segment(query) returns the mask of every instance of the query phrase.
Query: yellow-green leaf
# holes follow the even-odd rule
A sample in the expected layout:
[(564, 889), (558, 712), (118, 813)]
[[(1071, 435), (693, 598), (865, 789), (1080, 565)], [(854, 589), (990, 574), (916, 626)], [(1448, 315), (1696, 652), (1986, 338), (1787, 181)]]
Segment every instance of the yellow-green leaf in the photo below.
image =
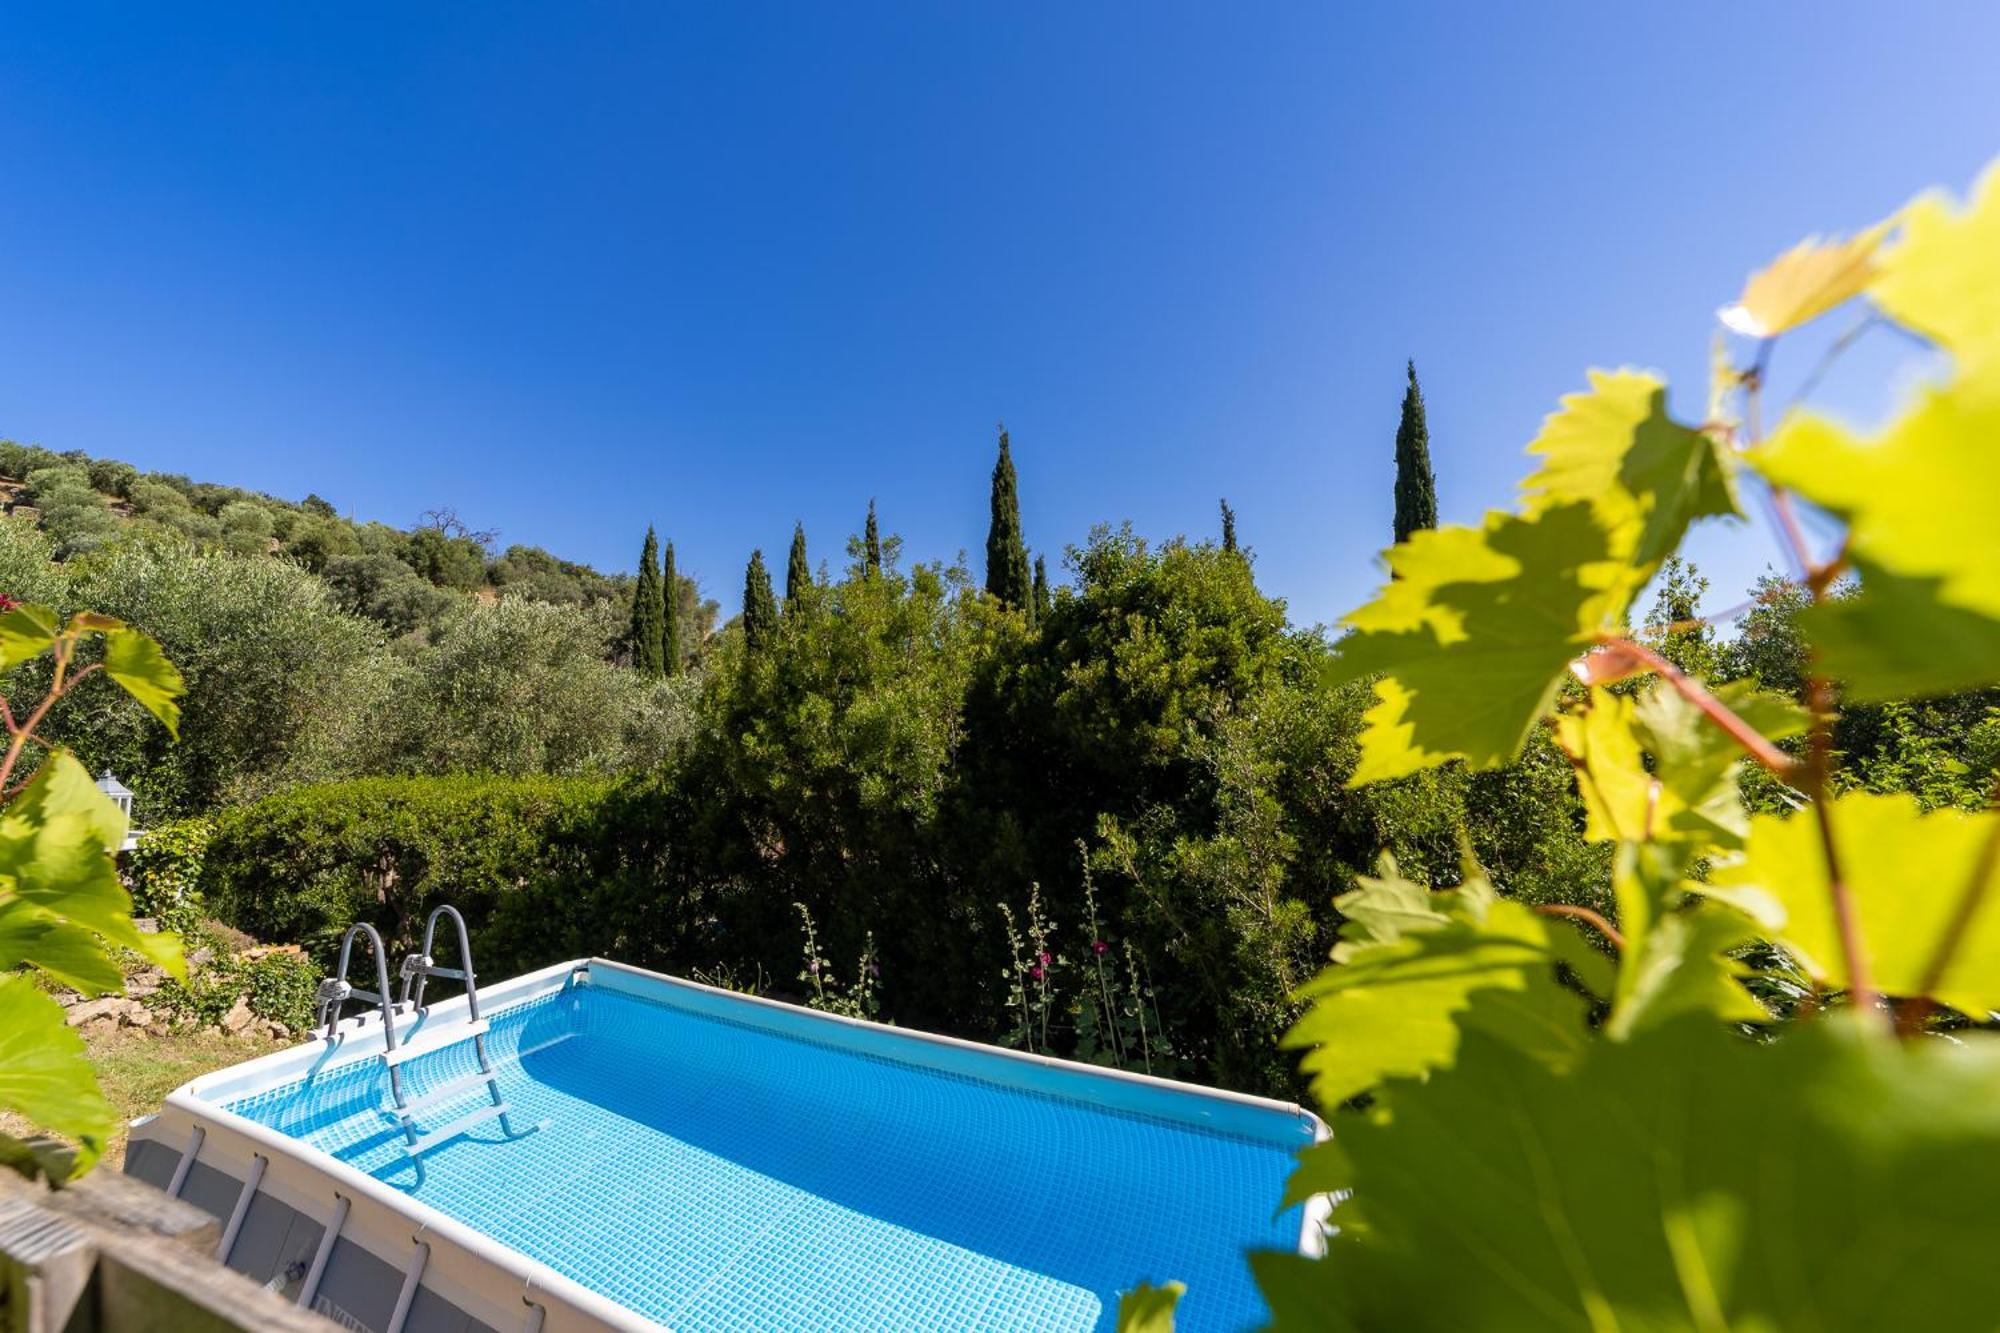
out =
[(1175, 1326), (1174, 1312), (1178, 1301), (1185, 1292), (1185, 1285), (1179, 1282), (1168, 1282), (1158, 1288), (1144, 1283), (1131, 1290), (1121, 1293), (1116, 1324), (1117, 1333), (1172, 1333)]
[(1737, 979), (1743, 971), (1727, 953), (1760, 937), (1754, 922), (1740, 912), (1712, 901), (1681, 909), (1681, 881), (1692, 859), (1688, 849), (1667, 844), (1626, 842), (1619, 846), (1614, 862), (1613, 888), (1623, 942), (1605, 1035), (1618, 1041), (1684, 1014), (1698, 1013), (1719, 1021), (1761, 1021), (1770, 1017)]
[[(1945, 809), (1922, 813), (1912, 797), (1854, 792), (1839, 797), (1830, 807), (1846, 884), (1854, 902), (1875, 985), (1891, 996), (1917, 995), (1926, 968), (2000, 818), (2000, 812)], [(1814, 812), (1788, 817), (1756, 816), (1744, 851), (1712, 869), (1708, 882), (1686, 887), (1733, 905), (1752, 916), (1822, 985), (1844, 989), (1849, 981), (1831, 901), (1827, 871)], [(1975, 1016), (2000, 1007), (2000, 893), (1989, 889), (1987, 906), (1974, 917), (1933, 999)]]
[(1718, 312), (1722, 323), (1734, 332), (1753, 338), (1769, 338), (1801, 325), (1859, 294), (1875, 275), (1874, 255), (1890, 225), (1884, 222), (1848, 240), (1809, 237), (1749, 279), (1738, 302)]
[(45, 606), (21, 605), (0, 615), (0, 671), (8, 670), (47, 651), (55, 641), (59, 620), (55, 612)]
[(8, 970), (26, 963), (35, 966), (60, 982), (90, 996), (123, 989), (123, 972), (101, 939), (91, 932), (66, 921), (22, 898), (11, 898), (0, 902), (0, 970)]
[(160, 721), (177, 740), (180, 711), (178, 700), (186, 691), (182, 675), (162, 653), (156, 641), (141, 631), (121, 627), (110, 630), (106, 640), (103, 662), (106, 673)]
[(1952, 353), (1962, 375), (1987, 375), (2000, 355), (2000, 169), (1989, 169), (1962, 210), (1954, 209), (1946, 197), (1935, 192), (1920, 197), (1903, 210), (1898, 241), (1880, 256), (1878, 274), (1868, 290), (1873, 301), (1894, 319), (1930, 337)]
[(115, 1125), (115, 1112), (99, 1090), (81, 1037), (66, 1025), (62, 1008), (25, 976), (0, 977), (0, 1107), (18, 1114), (39, 1127), (78, 1143), (77, 1171), (86, 1171), (102, 1152)]
[(61, 919), (98, 934), (111, 943), (138, 952), (178, 976), (183, 970), (178, 936), (138, 932), (131, 919), (131, 901), (118, 878), (112, 852), (122, 841), (125, 821), (115, 806), (95, 787), (86, 769), (64, 750), (52, 753), (20, 795), (0, 809), (0, 886)]

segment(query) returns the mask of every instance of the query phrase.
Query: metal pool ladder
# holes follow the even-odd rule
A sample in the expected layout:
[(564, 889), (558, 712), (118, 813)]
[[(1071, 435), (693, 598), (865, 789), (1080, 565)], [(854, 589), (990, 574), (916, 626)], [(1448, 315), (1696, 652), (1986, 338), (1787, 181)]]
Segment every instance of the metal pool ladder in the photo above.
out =
[[(381, 1058), (387, 1068), (398, 1119), (406, 1139), (405, 1152), (413, 1158), (483, 1122), (497, 1117), (508, 1138), (519, 1137), (508, 1117), (511, 1108), (502, 1096), (484, 1039), (489, 1027), (481, 1015), (467, 927), (461, 914), (451, 905), (439, 905), (427, 918), (421, 950), (405, 956), (399, 971), (402, 988), (400, 998), (391, 998), (385, 948), (378, 932), (368, 923), (353, 924), (343, 937), (336, 975), (322, 981), (318, 991), (316, 1026), (324, 1026), (327, 1039), (334, 1037), (342, 1008), (351, 998), (377, 1004), (382, 1016), (385, 1046)], [(421, 1015), (426, 982), (432, 977), (460, 980), (465, 984), (469, 1024), (478, 1066), (476, 1073), (448, 1080), (413, 1100), (405, 1094), (401, 1064), (421, 1052), (399, 1045), (394, 1023), (398, 1009)], [(489, 1093), (489, 1105), (424, 1132), (415, 1118), (425, 1111), (455, 1100), (483, 1084)], [(375, 957), (377, 990), (356, 989), (347, 979), (355, 938), (366, 938)], [(448, 913), (456, 929), (460, 968), (438, 967), (432, 955), (438, 921)]]

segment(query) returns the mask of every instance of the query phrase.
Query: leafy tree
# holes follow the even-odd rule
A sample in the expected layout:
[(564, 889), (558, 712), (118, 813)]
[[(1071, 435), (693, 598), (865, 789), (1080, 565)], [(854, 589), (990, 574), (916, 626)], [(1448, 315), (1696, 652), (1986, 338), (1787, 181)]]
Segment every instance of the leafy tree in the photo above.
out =
[(883, 568), (883, 548), (878, 527), (875, 499), (870, 499), (864, 532), (865, 570), (870, 576), (881, 575)]
[(396, 635), (419, 635), (431, 632), (455, 603), (453, 595), (418, 576), (409, 566), (390, 554), (377, 553), (330, 558), (321, 573), (334, 603), (342, 609), (375, 622)]
[(1224, 498), (1220, 501), (1222, 550), (1233, 554), (1239, 551), (1234, 510)]
[(678, 674), (684, 662), (686, 651), (684, 626), (689, 622), (683, 603), (682, 581), (677, 571), (673, 544), (670, 540), (665, 547), (662, 579), (663, 585), (662, 670), (668, 676)]
[(812, 584), (812, 576), (808, 558), (806, 540), (802, 522), (795, 524), (788, 560), (785, 593), (785, 608), (788, 613), (797, 609), (800, 601)]
[(1033, 595), (1036, 623), (1042, 623), (1047, 620), (1051, 612), (1053, 603), (1050, 585), (1048, 581), (1044, 556), (1037, 554), (1034, 563)]
[(999, 437), (998, 454), (992, 476), (990, 503), (990, 524), (986, 544), (986, 592), (1006, 605), (1033, 611), (1032, 590), (1027, 552), (1022, 533), (1018, 500), (1016, 471), (1012, 460), (1008, 434), (1003, 427)]
[(222, 525), (222, 542), (226, 548), (238, 554), (249, 555), (263, 554), (269, 551), (274, 537), (274, 525), (271, 515), (263, 506), (250, 501), (236, 501), (224, 506), (218, 517)]
[(1712, 627), (1703, 617), (1700, 606), (1710, 584), (1689, 561), (1673, 555), (1661, 569), (1655, 601), (1646, 617), (1643, 629), (1648, 644), (1682, 671), (1703, 676), (1716, 676), (1722, 662)]
[(331, 520), (339, 519), (338, 511), (333, 504), (315, 493), (310, 493), (300, 504), (300, 508), (308, 514)]
[(360, 554), (360, 544), (351, 525), (310, 513), (300, 517), (282, 546), (285, 554), (312, 572), (323, 573), (334, 559)]
[(1408, 382), (1403, 400), (1395, 445), (1396, 467), (1394, 532), (1397, 543), (1406, 542), (1415, 531), (1435, 528), (1438, 522), (1437, 505), (1424, 403), (1412, 360), (1407, 365)]
[(666, 673), (666, 606), (658, 560), (658, 545), (654, 528), (649, 525), (643, 545), (638, 574), (634, 587), (629, 636), (633, 666), (644, 675), (660, 676)]
[(777, 628), (778, 612), (770, 578), (759, 549), (754, 551), (746, 570), (745, 584), (741, 617), (746, 645), (753, 652), (764, 648)]

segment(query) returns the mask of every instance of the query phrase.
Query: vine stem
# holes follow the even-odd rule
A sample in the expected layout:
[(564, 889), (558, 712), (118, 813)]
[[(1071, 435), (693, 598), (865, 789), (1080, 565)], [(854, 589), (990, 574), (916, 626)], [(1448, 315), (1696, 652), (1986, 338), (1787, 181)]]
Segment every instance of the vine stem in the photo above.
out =
[(1789, 782), (1799, 771), (1798, 761), (1780, 749), (1700, 684), (1654, 650), (1631, 639), (1615, 638), (1606, 641), (1605, 646), (1628, 654), (1648, 667), (1691, 703), (1776, 777)]
[(1625, 947), (1625, 941), (1620, 931), (1601, 914), (1593, 909), (1574, 904), (1538, 904), (1532, 909), (1539, 915), (1579, 920), (1594, 928), (1622, 952)]

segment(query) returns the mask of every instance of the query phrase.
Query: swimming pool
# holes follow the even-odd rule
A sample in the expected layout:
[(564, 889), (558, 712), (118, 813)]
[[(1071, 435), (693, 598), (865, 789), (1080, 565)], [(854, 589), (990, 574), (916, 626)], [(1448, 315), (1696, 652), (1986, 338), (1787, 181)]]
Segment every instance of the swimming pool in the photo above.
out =
[[(275, 1146), (323, 1171), (331, 1184), (366, 1179), (370, 1198), (428, 1227), (430, 1249), (475, 1236), (504, 1257), (511, 1285), (596, 1298), (570, 1303), (604, 1324), (692, 1329), (1111, 1328), (1118, 1292), (1142, 1281), (1183, 1280), (1182, 1329), (1255, 1328), (1265, 1314), (1243, 1257), (1247, 1249), (1295, 1249), (1317, 1230), (1299, 1208), (1275, 1211), (1295, 1151), (1322, 1130), (1299, 1108), (853, 1022), (591, 959), (485, 990), (486, 1033), (505, 1121), (476, 1065), (466, 1015), (438, 1004), (406, 1030), (400, 1071), (424, 1130), (443, 1134), (412, 1155), (365, 1019), (327, 1042), (194, 1082), (168, 1104), (219, 1131), (237, 1130), (268, 1150), (249, 1169), (268, 1177)], [(361, 1328), (387, 1327), (338, 1295), (321, 1271), (310, 1302)], [(461, 1277), (456, 1328), (499, 1326), (476, 1306), (477, 1276)], [(230, 1214), (243, 1214), (263, 1183), (234, 1177)], [(430, 1276), (408, 1279), (402, 1326), (415, 1331), (410, 1308)], [(279, 1280), (305, 1261), (307, 1234), (295, 1240)], [(150, 1172), (181, 1165), (164, 1139)], [(333, 1248), (325, 1217), (310, 1248)]]

